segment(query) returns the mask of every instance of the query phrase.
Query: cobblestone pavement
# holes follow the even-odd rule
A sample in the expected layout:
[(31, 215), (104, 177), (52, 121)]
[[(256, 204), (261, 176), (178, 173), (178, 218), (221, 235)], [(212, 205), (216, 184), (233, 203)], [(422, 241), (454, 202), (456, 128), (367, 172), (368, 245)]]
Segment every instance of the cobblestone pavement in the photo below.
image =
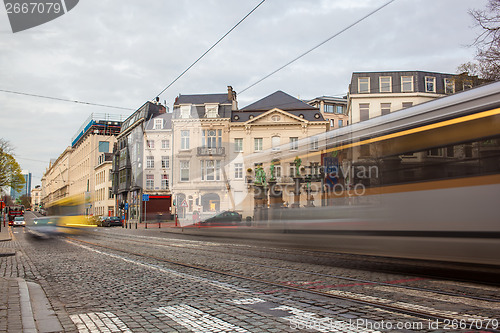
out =
[[(234, 277), (172, 264), (152, 257), (201, 266), (230, 273), (295, 285), (320, 285), (347, 293), (366, 294), (365, 286), (343, 282), (334, 288), (327, 278), (312, 277), (300, 271), (314, 271), (324, 274), (334, 274), (380, 281), (401, 281), (405, 284), (424, 285), (429, 281), (396, 274), (371, 272), (322, 265), (309, 256), (311, 263), (299, 258), (303, 253), (250, 244), (226, 243), (164, 233), (158, 230), (129, 230), (118, 228), (98, 228), (87, 234), (43, 240), (31, 239), (23, 229), (16, 230), (12, 242), (0, 242), (0, 247), (14, 249), (17, 255), (0, 258), (0, 283), (12, 283), (12, 279), (21, 278), (40, 285), (50, 301), (64, 332), (363, 332), (385, 331), (442, 332), (460, 331), (434, 322), (345, 300), (333, 299), (303, 291), (297, 291)], [(419, 297), (414, 294), (399, 294), (387, 286), (378, 286), (376, 297), (431, 308), (439, 300)], [(478, 301), (468, 307), (464, 300), (452, 300), (451, 295), (446, 307), (440, 310), (458, 314), (466, 310), (475, 309), (475, 315), (489, 319), (499, 312), (493, 302), (488, 310)], [(498, 288), (447, 281), (433, 281), (434, 286), (439, 285), (447, 290), (458, 289), (486, 297), (498, 295)], [(272, 270), (269, 265), (279, 266), (286, 269)], [(91, 243), (97, 243), (120, 250), (97, 246)], [(125, 253), (129, 250), (142, 255)], [(470, 327), (462, 327), (464, 332)]]

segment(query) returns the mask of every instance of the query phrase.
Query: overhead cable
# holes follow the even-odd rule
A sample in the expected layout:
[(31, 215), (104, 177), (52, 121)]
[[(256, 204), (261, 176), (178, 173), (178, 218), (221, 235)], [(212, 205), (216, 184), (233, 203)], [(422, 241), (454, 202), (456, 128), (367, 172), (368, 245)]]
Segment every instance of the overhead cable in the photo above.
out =
[(239, 92), (240, 94), (251, 88), (273, 75), (280, 71), (311, 52), (344, 32), (348, 30), (369, 17), (390, 4), (397, 0), (391, 0), (386, 3), (364, 16), (353, 23), (344, 28), (332, 36), (305, 52), (290, 61), (284, 65), (275, 70)]

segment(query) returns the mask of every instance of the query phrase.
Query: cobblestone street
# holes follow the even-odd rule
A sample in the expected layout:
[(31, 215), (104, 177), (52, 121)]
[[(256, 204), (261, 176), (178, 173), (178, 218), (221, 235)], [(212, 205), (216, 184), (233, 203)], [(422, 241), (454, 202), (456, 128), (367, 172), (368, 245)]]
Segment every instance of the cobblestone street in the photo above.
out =
[[(416, 311), (468, 320), (468, 324), (478, 321), (496, 320), (495, 316), (498, 312), (498, 288), (466, 283), (461, 284), (393, 273), (376, 272), (360, 269), (369, 262), (359, 262), (350, 267), (333, 267), (329, 257), (319, 255), (313, 256), (305, 251), (263, 245), (259, 242), (229, 241), (169, 233), (162, 230), (130, 230), (119, 228), (96, 228), (80, 235), (71, 235), (41, 240), (30, 237), (23, 228), (13, 229), (11, 241), (0, 242), (2, 252), (12, 254), (0, 257), (0, 281), (4, 289), (21, 279), (32, 286), (28, 288), (31, 299), (38, 288), (48, 298), (49, 307), (60, 326), (46, 325), (36, 316), (36, 304), (32, 305), (37, 331), (44, 332), (237, 332), (353, 332), (394, 331), (397, 325), (404, 325), (400, 331), (450, 331), (445, 328), (446, 320), (438, 323), (429, 318), (415, 315), (412, 311)], [(2, 295), (2, 304), (7, 306), (0, 313), (10, 319), (0, 326), (0, 332), (20, 332), (26, 323), (12, 314), (19, 309), (18, 301), (11, 295)], [(357, 302), (356, 299), (390, 305), (396, 304), (409, 311), (404, 313)], [(454, 298), (451, 294), (456, 288), (474, 298)], [(408, 288), (428, 288), (428, 292), (408, 292)], [(438, 287), (451, 295), (445, 296), (435, 293)], [(350, 296), (353, 300), (326, 297), (329, 296)], [(333, 262), (341, 262), (341, 258), (335, 258)], [(353, 282), (356, 278), (366, 282)]]

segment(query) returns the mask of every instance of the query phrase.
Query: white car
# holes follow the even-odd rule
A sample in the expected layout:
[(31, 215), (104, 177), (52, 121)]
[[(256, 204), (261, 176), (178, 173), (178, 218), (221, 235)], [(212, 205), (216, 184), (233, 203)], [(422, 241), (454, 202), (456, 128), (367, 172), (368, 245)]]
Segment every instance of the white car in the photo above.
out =
[(13, 227), (20, 226), (25, 227), (26, 223), (24, 219), (24, 217), (15, 217), (13, 224)]

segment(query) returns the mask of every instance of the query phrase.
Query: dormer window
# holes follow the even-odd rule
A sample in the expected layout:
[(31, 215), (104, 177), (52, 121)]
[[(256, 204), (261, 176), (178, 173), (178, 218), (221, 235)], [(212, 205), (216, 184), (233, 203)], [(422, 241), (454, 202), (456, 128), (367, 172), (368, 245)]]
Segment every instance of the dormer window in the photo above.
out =
[(189, 105), (184, 105), (180, 107), (180, 118), (185, 119), (189, 119), (191, 116), (191, 106)]
[(154, 129), (163, 129), (163, 120), (161, 119), (155, 119), (154, 125)]
[(205, 108), (205, 117), (208, 118), (217, 118), (218, 116), (218, 106), (216, 105), (206, 105)]

